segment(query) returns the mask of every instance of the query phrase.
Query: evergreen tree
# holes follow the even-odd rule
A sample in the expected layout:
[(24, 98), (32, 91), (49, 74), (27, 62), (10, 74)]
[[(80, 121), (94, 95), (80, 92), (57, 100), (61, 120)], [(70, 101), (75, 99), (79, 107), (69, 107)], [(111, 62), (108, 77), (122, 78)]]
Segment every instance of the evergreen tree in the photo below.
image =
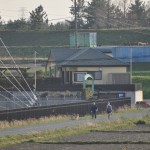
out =
[(90, 4), (89, 2), (88, 5), (86, 9), (86, 13), (87, 13), (86, 17), (87, 21), (87, 27), (90, 28), (104, 28), (108, 27), (107, 28), (119, 26), (117, 25), (119, 24), (114, 22), (118, 20), (115, 19), (122, 17), (123, 14), (121, 10), (118, 6), (113, 5), (111, 2), (111, 0), (92, 0)]
[(130, 20), (132, 20), (134, 25), (139, 26), (143, 23), (145, 16), (145, 7), (144, 3), (140, 0), (135, 0), (135, 3), (131, 3), (131, 7), (130, 5), (128, 15)]
[(23, 18), (16, 20), (13, 21), (9, 20), (6, 26), (7, 29), (12, 30), (28, 30), (29, 25), (27, 21), (26, 23), (26, 20)]
[(74, 18), (72, 21), (67, 20), (67, 21), (70, 25), (71, 30), (72, 29), (76, 29), (75, 28), (75, 14), (77, 18), (77, 28), (80, 29), (84, 27), (84, 18), (83, 20), (84, 16), (85, 2), (84, 0), (77, 0), (76, 3), (76, 9), (75, 6), (75, 1), (74, 0), (70, 0), (74, 3), (73, 4), (70, 9), (70, 12), (72, 16), (73, 14)]
[(102, 26), (104, 22), (101, 21), (102, 19), (106, 17), (106, 1), (104, 0), (93, 0), (90, 2), (88, 2), (88, 5), (85, 10), (86, 14), (85, 19), (86, 17), (86, 26), (87, 28), (91, 28), (95, 27), (94, 28), (99, 26), (99, 24), (100, 22)]
[(146, 6), (145, 9), (146, 14), (145, 17), (146, 21), (145, 25), (146, 27), (150, 27), (150, 1), (149, 1)]
[(31, 29), (33, 30), (37, 30), (41, 29), (48, 28), (48, 20), (46, 12), (44, 12), (43, 5), (42, 7), (41, 5), (37, 7), (34, 11), (30, 12), (30, 20), (29, 18), (31, 25)]

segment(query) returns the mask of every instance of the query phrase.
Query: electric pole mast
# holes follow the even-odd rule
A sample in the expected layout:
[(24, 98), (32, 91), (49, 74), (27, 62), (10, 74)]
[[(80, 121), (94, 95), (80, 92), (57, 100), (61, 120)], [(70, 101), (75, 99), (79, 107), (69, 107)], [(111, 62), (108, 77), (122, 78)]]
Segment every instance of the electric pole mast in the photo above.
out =
[(77, 33), (77, 4), (76, 0), (74, 0), (75, 14), (75, 48), (78, 48), (78, 44)]

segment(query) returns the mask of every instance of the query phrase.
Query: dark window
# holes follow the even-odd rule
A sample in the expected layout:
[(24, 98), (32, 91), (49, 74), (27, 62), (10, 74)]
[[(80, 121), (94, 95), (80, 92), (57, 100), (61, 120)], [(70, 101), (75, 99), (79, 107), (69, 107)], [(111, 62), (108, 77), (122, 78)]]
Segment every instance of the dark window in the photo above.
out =
[(102, 80), (102, 71), (90, 71), (88, 72), (78, 72), (74, 73), (74, 81), (77, 82), (82, 82), (84, 80), (84, 76), (87, 74), (93, 75), (91, 76), (95, 79), (93, 80)]
[(84, 80), (84, 76), (87, 74), (82, 72), (80, 73), (79, 71), (78, 73), (74, 73), (74, 81), (77, 82), (82, 82)]
[(102, 80), (102, 71), (89, 71), (91, 72), (87, 72), (87, 73), (92, 75), (95, 81), (96, 80)]

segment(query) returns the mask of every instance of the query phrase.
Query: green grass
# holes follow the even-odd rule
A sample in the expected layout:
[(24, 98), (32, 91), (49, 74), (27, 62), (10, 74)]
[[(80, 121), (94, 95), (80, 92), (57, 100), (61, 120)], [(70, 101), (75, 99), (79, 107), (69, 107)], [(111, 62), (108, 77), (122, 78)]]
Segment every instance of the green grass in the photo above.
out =
[[(35, 46), (27, 47), (21, 46), (19, 47), (7, 47), (10, 53), (13, 57), (14, 58), (17, 60), (21, 59), (22, 61), (22, 59), (25, 60), (33, 61), (35, 56), (35, 51), (37, 52), (36, 56), (37, 60), (48, 59), (48, 55), (49, 57), (51, 47), (47, 47)], [(10, 59), (10, 58), (5, 48), (1, 47), (0, 48), (0, 52), (1, 56), (4, 56), (1, 59), (5, 60)]]
[[(39, 132), (22, 135), (14, 135), (10, 136), (0, 137), (0, 147), (6, 147), (17, 144), (27, 142), (36, 142), (45, 143), (46, 140), (48, 142), (46, 143), (57, 142), (55, 139), (66, 137), (73, 135), (81, 134), (86, 133), (92, 132), (107, 131), (116, 131), (119, 129), (135, 126), (136, 124), (140, 122), (144, 122), (146, 124), (150, 124), (150, 115), (147, 115), (142, 118), (142, 120), (140, 117), (140, 120), (135, 118), (129, 119), (125, 118), (121, 118), (110, 122), (111, 121), (97, 122), (88, 122), (84, 124), (76, 126), (63, 128), (63, 129), (52, 130)], [(100, 140), (99, 142), (101, 142)], [(106, 142), (105, 140), (104, 142)]]
[(148, 70), (144, 71), (133, 71), (132, 75), (135, 76), (150, 76), (150, 70), (146, 71)]
[(143, 89), (143, 95), (144, 99), (150, 99), (150, 72), (149, 65), (150, 67), (150, 62), (147, 62), (143, 63), (133, 63), (133, 70), (132, 75), (133, 83), (142, 83)]
[[(137, 63), (133, 63), (133, 67), (132, 70), (133, 68), (133, 73), (137, 71), (138, 73), (138, 71), (141, 72), (142, 71), (143, 72), (147, 71), (145, 72), (150, 71), (150, 67), (148, 66), (150, 66), (150, 62), (135, 62)], [(147, 73), (146, 72), (146, 74), (147, 74)], [(149, 75), (150, 75), (150, 74), (149, 73)]]
[[(60, 46), (65, 47), (69, 47), (69, 44), (70, 32), (75, 32), (70, 30), (66, 30), (67, 31), (24, 31), (0, 31), (0, 36), (3, 40), (6, 45), (9, 46), (43, 46), (58, 47)], [(138, 29), (104, 29), (98, 30), (100, 29), (96, 30), (82, 30), (82, 32), (87, 32), (91, 31), (92, 32), (97, 32), (97, 45), (122, 45), (123, 43), (130, 42), (135, 42), (139, 41), (144, 42), (149, 42), (149, 37), (148, 32), (150, 35), (150, 30), (148, 29), (142, 29), (144, 30)], [(143, 33), (147, 33), (145, 34), (141, 34), (141, 32)]]

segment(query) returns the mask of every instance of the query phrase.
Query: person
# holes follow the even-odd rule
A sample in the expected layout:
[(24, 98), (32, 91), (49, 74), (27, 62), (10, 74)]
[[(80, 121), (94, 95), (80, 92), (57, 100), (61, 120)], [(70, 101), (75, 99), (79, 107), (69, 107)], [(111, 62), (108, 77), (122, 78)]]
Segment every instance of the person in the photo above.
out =
[(95, 118), (96, 120), (98, 108), (95, 103), (94, 101), (93, 104), (91, 108), (92, 118), (92, 119)]
[(106, 107), (106, 111), (108, 115), (108, 119), (110, 119), (110, 117), (112, 114), (112, 107), (109, 101)]

